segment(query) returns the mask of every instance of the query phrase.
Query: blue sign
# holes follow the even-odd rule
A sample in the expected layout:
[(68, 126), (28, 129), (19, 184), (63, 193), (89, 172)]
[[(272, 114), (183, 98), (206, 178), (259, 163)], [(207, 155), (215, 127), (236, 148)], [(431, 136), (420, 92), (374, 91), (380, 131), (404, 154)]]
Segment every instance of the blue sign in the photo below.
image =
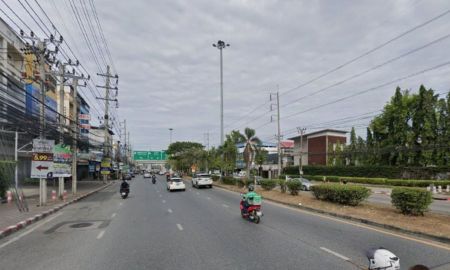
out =
[[(39, 118), (41, 105), (40, 102), (41, 96), (40, 98), (41, 93), (40, 89), (36, 87), (32, 84), (25, 84), (26, 96), (26, 114)], [(55, 123), (57, 120), (57, 102), (53, 99), (45, 95), (45, 117), (46, 121), (53, 122)]]

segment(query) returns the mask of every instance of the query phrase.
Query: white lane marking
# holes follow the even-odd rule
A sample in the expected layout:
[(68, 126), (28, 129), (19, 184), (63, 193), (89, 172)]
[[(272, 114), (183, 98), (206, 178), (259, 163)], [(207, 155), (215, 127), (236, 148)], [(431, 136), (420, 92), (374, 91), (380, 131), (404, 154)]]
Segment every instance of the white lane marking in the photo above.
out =
[(59, 212), (61, 213), (56, 214), (52, 217), (50, 217), (42, 222), (37, 224), (37, 225), (25, 232), (15, 237), (0, 245), (0, 249), (12, 243), (29, 234), (38, 228), (42, 226), (51, 221), (57, 217), (63, 214), (63, 212)]
[(200, 195), (200, 193), (198, 192), (195, 193), (198, 195)]
[(181, 231), (183, 231), (183, 226), (182, 228), (181, 224), (177, 224), (178, 229)]
[(162, 203), (166, 203), (166, 200), (162, 200)]
[(121, 202), (120, 201), (119, 206), (122, 206), (124, 204)]
[(169, 207), (168, 211), (169, 213), (173, 213), (173, 212)]
[(207, 197), (208, 200), (211, 200), (211, 197)]
[(223, 207), (228, 208), (229, 206), (225, 204), (222, 204)]
[(336, 252), (331, 250), (324, 247), (320, 247), (320, 249), (328, 253), (333, 255), (346, 261), (350, 261), (350, 259), (349, 258), (342, 255)]
[(159, 195), (160, 199), (162, 196), (160, 193)]
[(113, 213), (111, 216), (111, 218), (114, 218), (116, 215), (116, 213)]
[(105, 230), (103, 230), (98, 234), (97, 239), (101, 239), (103, 236), (105, 232)]

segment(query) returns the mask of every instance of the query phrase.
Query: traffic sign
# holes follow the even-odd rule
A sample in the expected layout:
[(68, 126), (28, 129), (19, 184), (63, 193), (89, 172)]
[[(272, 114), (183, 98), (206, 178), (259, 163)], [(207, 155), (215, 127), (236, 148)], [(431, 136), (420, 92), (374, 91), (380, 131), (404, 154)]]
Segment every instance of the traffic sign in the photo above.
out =
[(54, 146), (55, 142), (54, 140), (36, 139), (33, 139), (33, 147), (32, 152), (47, 153), (53, 153)]
[(142, 161), (159, 160), (166, 160), (167, 158), (166, 152), (164, 151), (134, 151), (133, 154), (133, 159), (136, 160)]
[(53, 171), (53, 162), (51, 161), (35, 161), (33, 160), (31, 164), (31, 178), (47, 178), (48, 173), (52, 173)]

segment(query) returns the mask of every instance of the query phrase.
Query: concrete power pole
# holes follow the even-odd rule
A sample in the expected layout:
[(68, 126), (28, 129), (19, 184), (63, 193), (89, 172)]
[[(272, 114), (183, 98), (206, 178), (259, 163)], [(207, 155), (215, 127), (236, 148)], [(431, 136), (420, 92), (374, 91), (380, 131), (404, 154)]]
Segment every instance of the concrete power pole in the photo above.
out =
[(303, 137), (306, 130), (306, 128), (297, 127), (297, 130), (301, 137), (300, 138), (300, 148), (299, 155), (299, 174), (302, 175), (303, 175), (303, 167), (302, 162), (303, 150)]
[[(55, 58), (58, 51), (58, 45), (62, 43), (63, 39), (61, 36), (59, 40), (55, 40), (54, 36), (51, 34), (49, 39), (44, 39), (42, 40), (35, 36), (35, 34), (31, 31), (29, 36), (25, 34), (23, 30), (20, 30), (20, 34), (23, 39), (31, 40), (31, 44), (29, 47), (35, 56), (38, 64), (39, 74), (38, 80), (40, 81), (40, 111), (39, 118), (40, 126), (39, 135), (40, 139), (45, 139), (45, 130), (46, 126), (45, 119), (45, 113), (46, 81), (46, 65), (50, 66), (56, 61)], [(42, 206), (46, 204), (47, 200), (47, 183), (46, 178), (40, 178), (39, 205)], [(46, 47), (50, 44), (54, 44), (54, 48), (53, 50)]]
[[(277, 91), (276, 93), (270, 94), (270, 101), (272, 101), (272, 97), (275, 96), (276, 96), (276, 103), (274, 104), (272, 102), (271, 106), (271, 110), (272, 110), (272, 106), (275, 105), (277, 108), (277, 115), (276, 113), (277, 121), (277, 136), (276, 134), (277, 139), (277, 143), (278, 163), (278, 175), (280, 175), (282, 170), (282, 166), (281, 147), (281, 136), (280, 117), (280, 107), (279, 96), (279, 92)], [(271, 116), (271, 121), (273, 120), (273, 116)]]
[[(106, 81), (105, 86), (96, 86), (101, 88), (105, 88), (105, 98), (101, 98), (97, 97), (97, 99), (101, 99), (105, 101), (104, 129), (105, 131), (104, 134), (104, 159), (106, 159), (110, 158), (110, 154), (111, 154), (110, 150), (111, 144), (109, 141), (109, 102), (114, 100), (117, 104), (117, 99), (110, 99), (110, 89), (111, 91), (110, 80), (112, 78), (116, 78), (118, 81), (118, 76), (117, 74), (113, 76), (110, 71), (110, 67), (108, 64), (107, 67), (106, 74), (102, 74), (98, 73), (96, 74), (100, 76), (106, 77)], [(108, 175), (104, 174), (103, 177), (103, 181), (106, 183), (108, 179)], [(114, 90), (118, 90), (117, 86), (112, 89)]]

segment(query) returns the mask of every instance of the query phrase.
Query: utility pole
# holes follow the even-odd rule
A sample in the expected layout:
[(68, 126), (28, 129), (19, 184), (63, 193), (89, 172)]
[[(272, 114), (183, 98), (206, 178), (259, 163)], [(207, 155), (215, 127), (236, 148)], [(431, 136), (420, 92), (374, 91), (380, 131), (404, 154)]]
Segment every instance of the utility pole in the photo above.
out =
[[(64, 143), (64, 125), (65, 121), (64, 112), (64, 100), (65, 94), (64, 90), (66, 78), (69, 74), (66, 73), (66, 66), (78, 66), (79, 64), (78, 60), (73, 64), (70, 58), (67, 63), (61, 63), (57, 62), (58, 73), (52, 73), (52, 74), (60, 77), (59, 94), (59, 133), (60, 131), (59, 138), (59, 144), (62, 146)], [(61, 200), (63, 198), (64, 188), (64, 177), (58, 177), (58, 196)], [(73, 75), (75, 74), (70, 74)]]
[[(64, 77), (72, 79), (72, 82), (70, 86), (73, 91), (72, 99), (73, 97), (72, 120), (71, 118), (72, 125), (71, 129), (72, 139), (72, 193), (74, 196), (77, 192), (77, 150), (78, 152), (77, 145), (77, 141), (79, 132), (78, 131), (79, 120), (78, 109), (78, 94), (77, 90), (79, 85), (79, 80), (87, 80), (91, 79), (89, 75), (86, 79), (84, 74), (78, 75), (75, 74), (75, 69), (73, 69), (72, 73), (64, 73)], [(88, 84), (84, 81), (84, 85), (80, 85), (81, 86), (85, 86)], [(77, 65), (79, 64), (77, 60)]]
[[(117, 99), (110, 99), (110, 89), (111, 91), (110, 80), (112, 78), (116, 78), (116, 85), (118, 82), (118, 76), (117, 74), (113, 76), (110, 71), (110, 67), (108, 64), (107, 67), (106, 74), (102, 74), (98, 73), (96, 74), (100, 76), (106, 77), (106, 81), (105, 86), (96, 86), (101, 88), (105, 88), (105, 98), (101, 98), (97, 97), (97, 99), (101, 99), (105, 101), (105, 105), (104, 126), (104, 154), (104, 159), (110, 159), (110, 149), (111, 145), (109, 141), (109, 102), (111, 101), (115, 101), (117, 105)], [(108, 175), (107, 174), (103, 174), (103, 179), (104, 183), (106, 183), (108, 179)], [(117, 86), (112, 89), (114, 90), (118, 90)]]
[(299, 156), (300, 154), (299, 163), (299, 172), (300, 176), (303, 175), (303, 167), (302, 163), (303, 149), (303, 137), (306, 130), (306, 128), (297, 127), (297, 130), (300, 135), (300, 147)]
[[(277, 108), (277, 115), (276, 113), (277, 121), (277, 136), (276, 134), (277, 139), (277, 143), (278, 163), (278, 175), (280, 175), (282, 170), (282, 166), (281, 161), (282, 161), (281, 154), (281, 137), (280, 118), (280, 108), (279, 95), (279, 91), (275, 92), (277, 93), (271, 93), (270, 96), (270, 100), (271, 102), (274, 95), (276, 97), (275, 101), (276, 103), (275, 104), (271, 103), (270, 106), (271, 111), (272, 111), (272, 107), (274, 104)], [(271, 123), (273, 119), (273, 114), (271, 117)]]
[[(59, 50), (58, 45), (64, 41), (61, 35), (59, 40), (55, 40), (54, 36), (51, 34), (49, 39), (44, 39), (42, 40), (35, 36), (31, 31), (29, 36), (25, 34), (23, 30), (20, 30), (20, 34), (23, 39), (31, 40), (31, 45), (27, 48), (30, 48), (36, 58), (38, 64), (39, 74), (36, 79), (40, 80), (40, 113), (39, 118), (40, 126), (39, 135), (40, 139), (45, 139), (45, 130), (46, 126), (45, 119), (45, 112), (46, 82), (46, 65), (50, 66), (52, 64), (56, 61), (55, 56)], [(40, 178), (39, 205), (44, 206), (47, 201), (47, 183), (46, 178)], [(53, 50), (46, 47), (51, 44), (55, 45)]]
[(222, 50), (225, 48), (230, 46), (230, 44), (223, 42), (225, 41), (219, 40), (216, 44), (212, 44), (212, 46), (217, 48), (220, 52), (220, 126), (221, 124), (220, 144), (221, 146), (224, 142), (224, 122), (223, 103), (224, 105), (223, 98), (223, 57)]
[(209, 172), (208, 163), (209, 153), (209, 130), (206, 134), (205, 132), (206, 142), (206, 148), (207, 152), (206, 163), (206, 172)]

